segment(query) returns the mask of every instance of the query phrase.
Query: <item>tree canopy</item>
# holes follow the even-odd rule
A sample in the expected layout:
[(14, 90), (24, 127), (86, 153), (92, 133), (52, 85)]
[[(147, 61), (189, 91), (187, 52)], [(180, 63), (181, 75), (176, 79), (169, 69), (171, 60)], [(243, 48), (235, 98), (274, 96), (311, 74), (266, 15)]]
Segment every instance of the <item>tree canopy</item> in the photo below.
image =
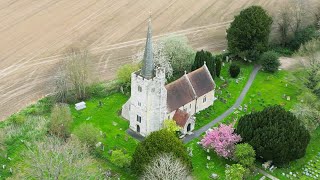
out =
[(228, 49), (231, 53), (237, 56), (244, 58), (249, 58), (255, 61), (259, 54), (267, 50), (268, 46), (269, 35), (271, 31), (272, 19), (268, 14), (262, 7), (258, 6), (252, 6), (242, 11), (237, 15), (227, 31)]
[(192, 72), (193, 71), (201, 67), (206, 63), (206, 65), (208, 68), (213, 79), (216, 75), (216, 65), (214, 56), (208, 51), (200, 50), (202, 51), (197, 51), (194, 62), (191, 68)]
[(243, 142), (246, 142), (253, 146), (256, 151), (256, 156), (265, 160), (272, 160), (275, 164), (280, 165), (287, 163), (291, 161), (302, 157), (305, 155), (307, 146), (310, 140), (310, 134), (302, 124), (299, 119), (290, 112), (285, 110), (283, 107), (276, 105), (278, 106), (271, 106), (266, 108), (262, 111), (249, 114), (244, 116), (240, 118), (236, 131), (243, 138)]
[(159, 131), (152, 132), (149, 136), (137, 146), (135, 151), (132, 157), (131, 167), (134, 172), (139, 175), (143, 172), (148, 165), (150, 163), (159, 155), (162, 153), (172, 153), (176, 158), (180, 159), (183, 164), (187, 166), (188, 170), (191, 170), (192, 166), (191, 161), (183, 144), (173, 133), (163, 129)]

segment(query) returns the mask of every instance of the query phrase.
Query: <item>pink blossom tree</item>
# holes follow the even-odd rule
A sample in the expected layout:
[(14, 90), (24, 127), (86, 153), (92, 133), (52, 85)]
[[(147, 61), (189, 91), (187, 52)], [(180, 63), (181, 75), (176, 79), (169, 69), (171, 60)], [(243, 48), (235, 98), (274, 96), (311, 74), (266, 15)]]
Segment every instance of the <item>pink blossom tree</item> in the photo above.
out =
[(206, 134), (200, 143), (204, 148), (209, 149), (214, 149), (214, 150), (218, 155), (223, 157), (226, 158), (231, 158), (233, 155), (235, 148), (235, 144), (240, 141), (241, 141), (241, 136), (234, 133), (234, 129), (232, 124), (228, 125), (220, 124), (221, 125), (217, 128), (212, 129), (206, 132)]

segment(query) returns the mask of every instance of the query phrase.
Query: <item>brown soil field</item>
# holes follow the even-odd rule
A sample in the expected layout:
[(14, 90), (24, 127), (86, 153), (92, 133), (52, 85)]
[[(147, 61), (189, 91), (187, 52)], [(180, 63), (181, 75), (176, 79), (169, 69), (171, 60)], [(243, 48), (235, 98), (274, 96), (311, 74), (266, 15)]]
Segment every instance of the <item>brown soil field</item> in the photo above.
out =
[(99, 80), (104, 81), (114, 78), (116, 70), (120, 65), (132, 61), (132, 55), (143, 47), (147, 28), (147, 21), (150, 11), (152, 12), (153, 32), (155, 40), (168, 35), (183, 35), (187, 36), (192, 46), (197, 49), (204, 49), (214, 51), (220, 51), (226, 47), (225, 31), (235, 14), (239, 13), (243, 8), (253, 5), (261, 5), (273, 13), (286, 0), (151, 0), (0, 0), (0, 7), (0, 120), (28, 105), (53, 91), (53, 81), (59, 62), (63, 57), (62, 52), (72, 44), (80, 44), (88, 49), (97, 58), (93, 59)]

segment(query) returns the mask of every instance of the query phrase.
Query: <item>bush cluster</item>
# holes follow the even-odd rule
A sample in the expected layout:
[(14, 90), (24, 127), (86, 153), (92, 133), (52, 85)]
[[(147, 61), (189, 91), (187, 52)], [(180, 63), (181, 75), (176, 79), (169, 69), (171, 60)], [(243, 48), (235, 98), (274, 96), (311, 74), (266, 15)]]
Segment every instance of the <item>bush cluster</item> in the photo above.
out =
[(262, 66), (262, 67), (265, 71), (273, 73), (277, 71), (278, 71), (278, 69), (281, 64), (279, 60), (279, 57), (277, 53), (273, 51), (269, 51), (264, 53), (263, 53), (261, 57), (260, 58), (260, 62)]
[(236, 78), (240, 73), (240, 69), (239, 65), (233, 64), (231, 64), (229, 68), (229, 72), (232, 78)]

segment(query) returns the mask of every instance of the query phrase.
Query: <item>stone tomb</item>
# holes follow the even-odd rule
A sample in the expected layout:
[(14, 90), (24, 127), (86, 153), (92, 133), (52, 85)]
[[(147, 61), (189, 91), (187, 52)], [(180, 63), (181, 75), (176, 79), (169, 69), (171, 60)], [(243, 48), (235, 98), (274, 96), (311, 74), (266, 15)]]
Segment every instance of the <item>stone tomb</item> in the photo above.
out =
[(75, 109), (78, 111), (86, 108), (86, 103), (84, 102), (80, 102), (76, 104), (75, 105)]

